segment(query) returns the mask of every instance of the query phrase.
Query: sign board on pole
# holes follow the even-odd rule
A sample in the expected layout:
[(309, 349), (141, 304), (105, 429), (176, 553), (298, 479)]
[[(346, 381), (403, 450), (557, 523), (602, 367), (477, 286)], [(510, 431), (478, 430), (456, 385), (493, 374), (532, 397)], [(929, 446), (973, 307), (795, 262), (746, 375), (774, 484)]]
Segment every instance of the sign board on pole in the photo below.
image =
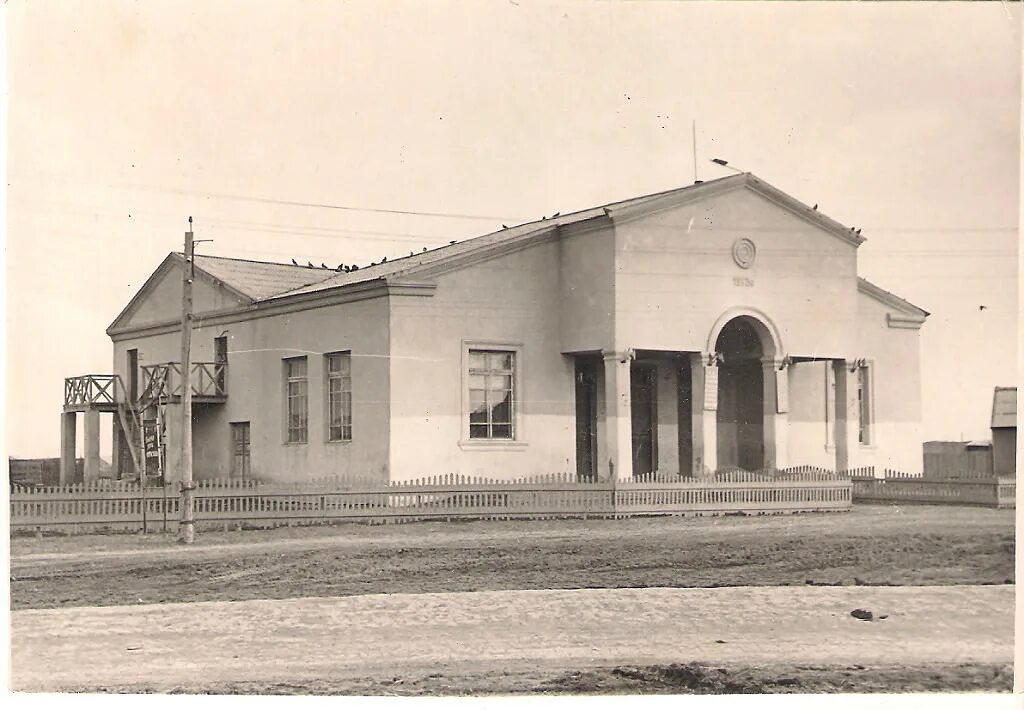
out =
[(161, 452), (161, 439), (158, 420), (154, 419), (148, 419), (143, 421), (143, 447), (145, 459), (145, 468), (149, 476), (154, 477), (158, 477), (162, 475), (161, 466), (162, 457)]

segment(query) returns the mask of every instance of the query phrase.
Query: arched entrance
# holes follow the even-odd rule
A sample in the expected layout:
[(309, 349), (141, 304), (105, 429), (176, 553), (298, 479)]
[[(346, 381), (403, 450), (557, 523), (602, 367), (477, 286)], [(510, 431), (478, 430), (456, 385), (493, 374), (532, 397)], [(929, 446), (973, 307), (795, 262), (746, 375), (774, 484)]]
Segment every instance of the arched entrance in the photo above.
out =
[(774, 343), (770, 333), (763, 323), (751, 316), (741, 315), (731, 319), (722, 327), (715, 342), (715, 351), (720, 357), (718, 368), (718, 405), (716, 419), (717, 441), (717, 464), (719, 468), (739, 467), (748, 470), (764, 468), (766, 464), (765, 427), (766, 414), (764, 361), (771, 361), (775, 354)]

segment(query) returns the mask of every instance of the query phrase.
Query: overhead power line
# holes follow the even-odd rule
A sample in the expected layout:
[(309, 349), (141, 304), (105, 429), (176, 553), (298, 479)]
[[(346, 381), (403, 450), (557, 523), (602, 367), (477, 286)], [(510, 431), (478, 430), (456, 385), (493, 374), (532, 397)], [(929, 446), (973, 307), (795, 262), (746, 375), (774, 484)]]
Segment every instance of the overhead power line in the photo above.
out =
[(428, 217), (493, 221), (501, 220), (518, 219), (507, 216), (481, 215), (461, 213), (436, 212), (367, 207), (326, 203), (318, 203), (248, 195), (157, 187), (145, 185), (129, 185), (135, 188), (203, 197), (302, 207), (330, 209), (334, 210)]

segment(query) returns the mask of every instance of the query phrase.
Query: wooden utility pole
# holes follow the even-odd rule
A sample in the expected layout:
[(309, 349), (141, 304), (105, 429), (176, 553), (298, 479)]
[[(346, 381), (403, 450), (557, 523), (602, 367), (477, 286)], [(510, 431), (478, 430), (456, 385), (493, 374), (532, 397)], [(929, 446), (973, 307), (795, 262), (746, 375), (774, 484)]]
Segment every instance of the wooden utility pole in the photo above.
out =
[(190, 353), (193, 303), (192, 289), (194, 274), (194, 246), (191, 217), (189, 217), (189, 229), (185, 234), (185, 265), (183, 279), (181, 355), (181, 392), (182, 414), (180, 465), (181, 469), (181, 487), (179, 537), (178, 542), (185, 544), (192, 544), (194, 540), (193, 499), (194, 486), (192, 473), (192, 402)]

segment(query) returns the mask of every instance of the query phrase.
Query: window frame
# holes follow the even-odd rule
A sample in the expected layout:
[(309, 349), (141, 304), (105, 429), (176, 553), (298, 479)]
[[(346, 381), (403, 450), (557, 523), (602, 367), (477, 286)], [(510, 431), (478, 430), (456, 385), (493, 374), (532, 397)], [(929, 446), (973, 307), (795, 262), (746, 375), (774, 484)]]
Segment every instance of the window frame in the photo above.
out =
[[(284, 444), (289, 445), (300, 445), (309, 443), (309, 358), (305, 356), (282, 358), (284, 393)], [(294, 382), (304, 384), (304, 391), (301, 396), (303, 400), (304, 415), (301, 429), (292, 427), (291, 424), (293, 396), (290, 391), (290, 385)], [(290, 364), (302, 361), (305, 366), (305, 372), (301, 377), (291, 375)], [(302, 439), (292, 439), (292, 431), (302, 431)]]
[[(525, 401), (523, 347), (521, 343), (495, 340), (462, 340), (461, 373), (462, 399), (459, 447), (466, 449), (518, 450), (527, 446), (525, 434)], [(471, 438), (470, 431), (471, 400), (470, 395), (470, 351), (507, 352), (512, 355), (512, 391), (511, 438)]]
[[(857, 371), (856, 391), (858, 396), (857, 421), (858, 443), (860, 447), (871, 448), (875, 446), (875, 437), (874, 424), (875, 414), (874, 409), (875, 405), (874, 390), (874, 362), (868, 359)], [(866, 395), (866, 406), (861, 399), (862, 395)]]
[[(324, 418), (325, 430), (325, 439), (327, 443), (350, 443), (353, 439), (354, 413), (352, 357), (352, 350), (338, 350), (324, 354), (324, 383), (325, 393), (324, 398), (325, 414)], [(347, 438), (345, 433), (346, 424), (340, 425), (342, 430), (341, 438), (335, 438), (333, 434), (334, 426), (332, 422), (332, 408), (334, 392), (331, 385), (333, 380), (342, 380), (342, 387), (337, 394), (341, 395), (348, 394), (348, 411)], [(336, 357), (346, 358), (348, 364), (347, 373), (334, 376), (331, 370), (331, 360)], [(348, 381), (347, 391), (344, 387), (344, 380)], [(344, 423), (344, 411), (342, 414)]]

